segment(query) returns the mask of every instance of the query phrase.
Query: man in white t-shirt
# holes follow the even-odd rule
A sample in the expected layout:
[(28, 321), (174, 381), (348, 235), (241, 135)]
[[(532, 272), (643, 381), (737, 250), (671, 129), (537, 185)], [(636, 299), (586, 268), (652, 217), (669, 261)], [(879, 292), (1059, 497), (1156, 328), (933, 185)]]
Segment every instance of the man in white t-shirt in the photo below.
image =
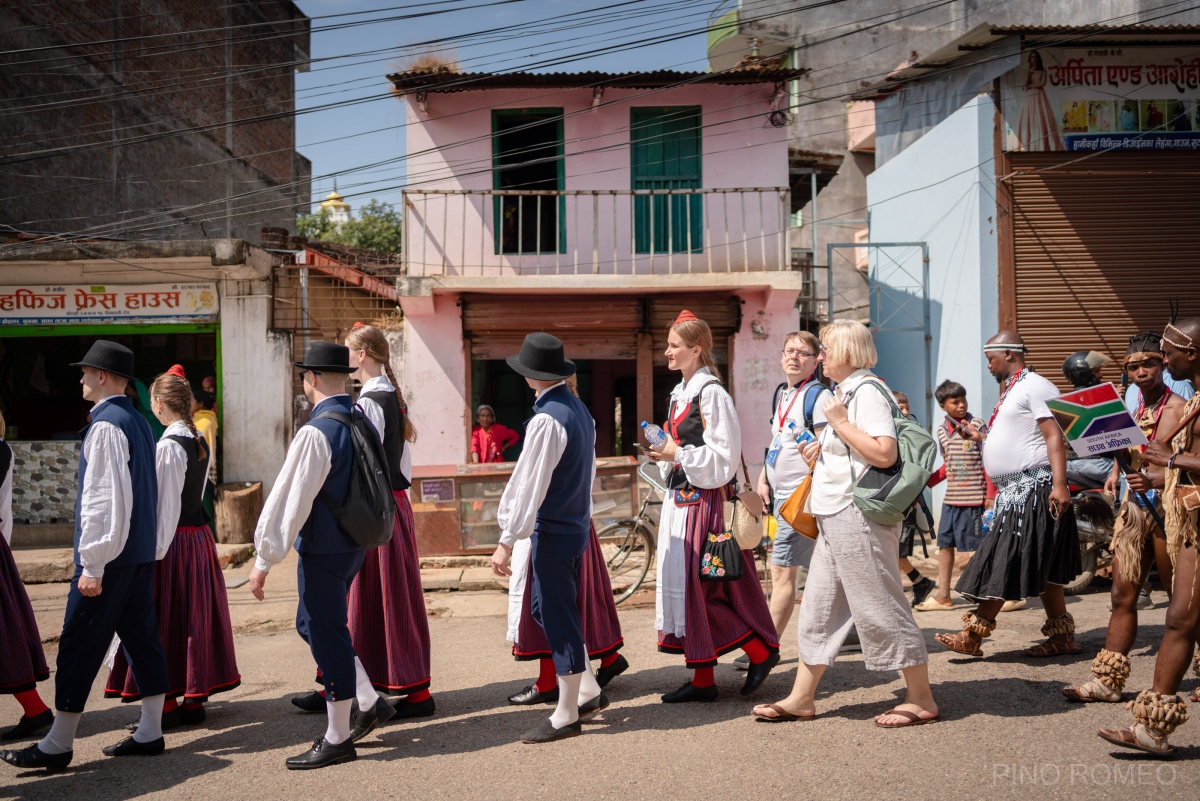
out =
[[(828, 389), (817, 381), (815, 374), (820, 358), (820, 343), (814, 335), (806, 331), (795, 331), (786, 336), (780, 362), (787, 380), (787, 386), (776, 392), (771, 421), (771, 441), (756, 490), (765, 504), (776, 511), (777, 531), (770, 564), (772, 587), (770, 609), (777, 633), (784, 631), (792, 614), (802, 570), (806, 575), (816, 542), (798, 534), (777, 512), (810, 470), (801, 453), (803, 443), (797, 441), (796, 436), (802, 428), (817, 438), (827, 423), (823, 406), (831, 396)], [(789, 422), (795, 425), (789, 430)]]
[(1048, 616), (1041, 632), (1049, 638), (1025, 651), (1026, 656), (1039, 657), (1078, 653), (1082, 650), (1074, 638), (1074, 620), (1066, 610), (1063, 587), (1081, 571), (1077, 533), (1066, 478), (1066, 449), (1063, 434), (1045, 402), (1061, 394), (1051, 382), (1026, 367), (1026, 347), (1017, 332), (1001, 331), (983, 347), (989, 370), (1003, 386), (986, 433), (974, 431), (971, 438), (981, 445), (984, 469), (997, 489), (994, 520), (978, 551), (967, 566), (954, 589), (979, 605), (974, 613), (967, 614), (963, 631), (955, 635), (937, 634), (937, 639), (951, 650), (970, 655), (982, 655), (981, 640), (994, 630), (996, 616), (1006, 600), (1016, 601), (1039, 595)]

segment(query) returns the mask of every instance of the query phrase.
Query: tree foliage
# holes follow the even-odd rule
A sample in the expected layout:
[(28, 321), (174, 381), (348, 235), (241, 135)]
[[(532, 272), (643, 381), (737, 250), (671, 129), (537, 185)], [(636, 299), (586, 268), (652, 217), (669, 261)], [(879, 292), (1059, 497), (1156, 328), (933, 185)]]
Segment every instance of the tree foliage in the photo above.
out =
[(372, 199), (358, 210), (354, 218), (345, 223), (337, 223), (331, 220), (328, 209), (321, 209), (318, 213), (298, 216), (296, 227), (297, 234), (311, 239), (386, 252), (401, 252), (402, 224), (401, 216), (391, 204)]

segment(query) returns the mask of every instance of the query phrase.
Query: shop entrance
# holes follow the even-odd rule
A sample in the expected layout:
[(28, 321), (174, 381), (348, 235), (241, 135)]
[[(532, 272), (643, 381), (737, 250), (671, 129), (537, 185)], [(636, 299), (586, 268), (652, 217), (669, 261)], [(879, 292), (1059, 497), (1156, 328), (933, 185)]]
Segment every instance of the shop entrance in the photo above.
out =
[[(591, 412), (596, 422), (596, 453), (598, 457), (634, 454), (632, 445), (636, 440), (636, 360), (574, 359), (577, 369), (577, 385), (580, 397)], [(516, 461), (522, 449), (525, 423), (531, 416), (535, 397), (524, 378), (511, 369), (504, 360), (476, 359), (472, 362), (471, 398), (473, 415), (481, 403), (493, 406), (497, 422), (521, 434), (522, 440), (504, 453), (506, 461)]]

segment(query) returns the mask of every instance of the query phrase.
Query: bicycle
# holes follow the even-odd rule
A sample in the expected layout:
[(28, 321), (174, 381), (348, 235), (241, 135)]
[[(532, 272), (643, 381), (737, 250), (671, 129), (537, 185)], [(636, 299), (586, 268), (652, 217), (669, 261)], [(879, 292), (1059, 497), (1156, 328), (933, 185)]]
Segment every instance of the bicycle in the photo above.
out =
[[(662, 506), (663, 500), (648, 496), (643, 499), (638, 512), (634, 517), (616, 521), (600, 529), (596, 534), (608, 568), (609, 577), (614, 591), (614, 603), (619, 604), (631, 597), (641, 586), (655, 561), (657, 524), (647, 511), (652, 507)], [(661, 495), (665, 495), (666, 489), (658, 479), (656, 464), (644, 463), (638, 467), (638, 475)]]

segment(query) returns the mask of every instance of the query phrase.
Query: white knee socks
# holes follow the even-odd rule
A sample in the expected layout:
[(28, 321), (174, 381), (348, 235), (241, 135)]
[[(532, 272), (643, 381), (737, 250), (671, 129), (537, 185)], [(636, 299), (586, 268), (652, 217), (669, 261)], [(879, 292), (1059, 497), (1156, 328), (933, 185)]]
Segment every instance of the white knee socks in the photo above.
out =
[(133, 736), (134, 740), (140, 743), (149, 743), (162, 737), (162, 717), (165, 700), (165, 694), (160, 694), (155, 696), (146, 697), (142, 698), (140, 717), (138, 727)]
[(378, 693), (374, 688), (359, 658), (355, 656), (354, 660), (356, 677), (356, 696), (360, 711), (366, 712), (373, 708), (379, 697)]
[(55, 710), (54, 720), (51, 729), (42, 740), (38, 742), (38, 747), (41, 752), (52, 755), (66, 753), (73, 750), (73, 744), (81, 714)]
[(350, 717), (353, 700), (337, 701), (327, 701), (327, 715), (328, 719), (327, 730), (324, 736), (328, 743), (335, 745), (345, 742), (350, 737), (351, 731)]
[(601, 689), (598, 683), (590, 662), (588, 662), (586, 671), (580, 675), (581, 681), (577, 704), (581, 705), (592, 700), (600, 695)]
[(557, 683), (559, 691), (559, 697), (558, 704), (554, 712), (550, 717), (551, 724), (556, 728), (562, 728), (578, 720), (578, 709), (581, 683), (584, 673), (557, 676)]

